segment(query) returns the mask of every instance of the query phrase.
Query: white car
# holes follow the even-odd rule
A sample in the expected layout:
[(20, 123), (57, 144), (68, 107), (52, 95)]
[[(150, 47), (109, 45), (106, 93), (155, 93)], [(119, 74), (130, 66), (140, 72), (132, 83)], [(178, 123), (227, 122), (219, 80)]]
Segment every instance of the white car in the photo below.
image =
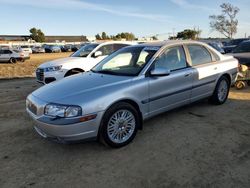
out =
[(32, 50), (29, 46), (25, 45), (23, 45), (18, 48), (18, 49), (25, 53), (27, 53), (32, 54)]
[(36, 77), (38, 82), (45, 84), (62, 79), (65, 77), (75, 74), (88, 71), (92, 68), (98, 63), (106, 57), (112, 53), (126, 46), (132, 45), (137, 43), (132, 42), (120, 41), (109, 41), (111, 42), (97, 43), (92, 43), (84, 46), (74, 53), (69, 57), (55, 60), (44, 63), (39, 66), (36, 71)]
[(16, 50), (6, 49), (0, 49), (0, 62), (4, 62), (17, 63), (15, 62), (20, 61), (24, 62), (25, 60), (30, 58), (29, 54)]

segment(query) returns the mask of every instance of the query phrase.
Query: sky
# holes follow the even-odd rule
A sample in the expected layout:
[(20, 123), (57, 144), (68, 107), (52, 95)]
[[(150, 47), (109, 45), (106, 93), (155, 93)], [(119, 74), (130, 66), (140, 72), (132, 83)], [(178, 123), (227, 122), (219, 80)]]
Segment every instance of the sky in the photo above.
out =
[(237, 17), (239, 21), (238, 32), (234, 38), (244, 37), (245, 35), (250, 36), (250, 16), (249, 12), (250, 6), (250, 0), (159, 0), (83, 0), (0, 0), (0, 35), (28, 35), (30, 28), (34, 27), (39, 28), (47, 35), (80, 35), (93, 36), (104, 31), (109, 35), (113, 35), (122, 32), (132, 32), (138, 37), (149, 37), (157, 34), (159, 39), (165, 39), (173, 33), (187, 29), (199, 28), (202, 32), (200, 37), (222, 37), (224, 36), (214, 31), (209, 28), (209, 15), (216, 14), (220, 14), (220, 3), (228, 2), (241, 9)]

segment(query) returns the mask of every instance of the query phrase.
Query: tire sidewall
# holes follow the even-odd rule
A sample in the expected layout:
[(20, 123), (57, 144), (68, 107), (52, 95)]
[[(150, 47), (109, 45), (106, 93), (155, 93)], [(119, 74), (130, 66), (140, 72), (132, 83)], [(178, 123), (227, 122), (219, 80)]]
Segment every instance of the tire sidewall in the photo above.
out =
[[(99, 131), (99, 140), (104, 143), (104, 144), (114, 148), (119, 148), (124, 146), (128, 144), (135, 138), (139, 125), (140, 121), (138, 113), (136, 109), (131, 105), (127, 103), (123, 102), (122, 102), (111, 106), (105, 113), (102, 119)], [(110, 119), (113, 115), (115, 113), (120, 110), (127, 110), (129, 111), (134, 115), (135, 119), (136, 122), (134, 131), (130, 138), (126, 141), (122, 143), (115, 143), (111, 141), (108, 135), (107, 131), (107, 127)]]
[(14, 58), (10, 58), (10, 60), (9, 60), (11, 64), (15, 64), (16, 63), (16, 59)]
[[(218, 80), (213, 97), (213, 101), (217, 104), (221, 104), (225, 103), (228, 97), (230, 88), (230, 84), (228, 83), (230, 83), (227, 77), (223, 76)], [(218, 92), (220, 85), (223, 80), (225, 80), (227, 84), (227, 93), (225, 99), (222, 101), (219, 99)]]

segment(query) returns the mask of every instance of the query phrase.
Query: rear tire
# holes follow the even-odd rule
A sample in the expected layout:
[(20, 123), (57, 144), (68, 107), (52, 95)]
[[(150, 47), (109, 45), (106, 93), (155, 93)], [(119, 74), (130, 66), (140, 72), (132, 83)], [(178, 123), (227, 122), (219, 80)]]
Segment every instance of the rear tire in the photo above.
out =
[(14, 58), (10, 58), (9, 62), (13, 64), (14, 64), (18, 61)]
[(139, 125), (140, 121), (139, 116), (137, 111), (133, 106), (129, 104), (124, 102), (120, 102), (110, 107), (105, 113), (102, 120), (99, 131), (99, 140), (105, 145), (115, 148), (119, 148), (124, 146), (128, 144), (133, 140), (136, 135)]
[(222, 76), (218, 81), (216, 87), (212, 96), (210, 99), (210, 100), (213, 104), (220, 105), (226, 102), (226, 101), (228, 97), (230, 86), (230, 82), (226, 76)]

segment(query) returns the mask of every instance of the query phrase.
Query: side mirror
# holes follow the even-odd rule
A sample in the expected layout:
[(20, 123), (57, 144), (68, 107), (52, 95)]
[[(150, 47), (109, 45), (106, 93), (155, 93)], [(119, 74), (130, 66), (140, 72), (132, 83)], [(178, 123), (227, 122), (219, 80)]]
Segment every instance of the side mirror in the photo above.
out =
[(165, 68), (155, 68), (151, 70), (150, 73), (151, 76), (168, 76), (170, 74), (170, 70)]
[(95, 58), (101, 56), (102, 56), (102, 52), (100, 51), (96, 51), (94, 54), (94, 56)]

